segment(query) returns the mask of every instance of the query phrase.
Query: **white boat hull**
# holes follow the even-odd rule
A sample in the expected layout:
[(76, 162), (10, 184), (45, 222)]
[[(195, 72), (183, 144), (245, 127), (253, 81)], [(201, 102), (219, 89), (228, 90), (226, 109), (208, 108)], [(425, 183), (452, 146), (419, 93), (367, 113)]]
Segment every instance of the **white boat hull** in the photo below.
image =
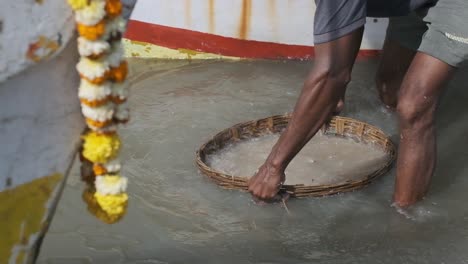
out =
[[(313, 27), (315, 8), (315, 2), (311, 0), (277, 1), (273, 0), (196, 0), (173, 1), (161, 0), (140, 0), (135, 7), (126, 36), (127, 55), (135, 57), (175, 58), (255, 58), (278, 59), (308, 59), (313, 57), (313, 48), (314, 44)], [(380, 19), (368, 18), (361, 48), (361, 55), (369, 55), (376, 54), (382, 47), (388, 19)]]

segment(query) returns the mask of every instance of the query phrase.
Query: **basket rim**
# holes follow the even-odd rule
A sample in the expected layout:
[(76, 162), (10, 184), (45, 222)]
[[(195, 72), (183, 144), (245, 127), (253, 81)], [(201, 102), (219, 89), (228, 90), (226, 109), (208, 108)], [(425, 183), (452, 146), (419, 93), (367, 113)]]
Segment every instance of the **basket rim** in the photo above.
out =
[[(387, 134), (379, 128), (370, 124), (353, 118), (340, 116), (334, 116), (320, 129), (330, 135), (350, 138), (358, 136), (361, 141), (368, 141), (364, 136), (371, 132), (371, 137), (376, 136), (379, 142), (370, 141), (363, 144), (371, 142), (376, 143), (388, 154), (389, 158), (380, 166), (372, 172), (357, 180), (348, 180), (333, 184), (312, 185), (296, 184), (290, 185), (286, 184), (282, 186), (283, 190), (296, 197), (313, 196), (323, 196), (355, 190), (368, 185), (375, 179), (387, 173), (393, 165), (396, 159), (396, 146)], [(266, 123), (272, 127), (263, 128), (261, 131), (272, 133), (267, 129), (274, 129), (275, 124), (279, 122), (281, 127), (286, 125), (292, 115), (288, 113), (283, 115), (276, 115), (264, 118), (242, 122), (236, 124), (217, 133), (199, 147), (195, 154), (195, 162), (199, 170), (206, 176), (225, 189), (235, 189), (245, 191), (247, 190), (247, 183), (250, 177), (244, 176), (237, 176), (228, 174), (210, 167), (205, 161), (205, 152), (210, 144), (216, 144), (216, 139), (227, 134), (238, 133), (239, 129), (248, 128), (249, 126), (258, 127), (258, 125)], [(349, 133), (350, 126), (356, 129), (359, 134)], [(245, 138), (236, 138), (234, 140), (242, 140)], [(348, 131), (346, 131), (346, 125), (348, 125)], [(334, 132), (329, 130), (333, 128)]]

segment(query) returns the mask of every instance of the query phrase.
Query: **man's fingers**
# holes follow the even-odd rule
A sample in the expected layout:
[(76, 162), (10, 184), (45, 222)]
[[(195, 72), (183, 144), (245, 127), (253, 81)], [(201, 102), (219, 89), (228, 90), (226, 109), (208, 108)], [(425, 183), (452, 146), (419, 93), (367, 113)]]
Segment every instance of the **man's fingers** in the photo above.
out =
[(248, 181), (248, 189), (250, 192), (253, 191), (256, 185), (256, 181), (258, 177), (258, 174), (256, 174), (252, 176)]
[(258, 176), (255, 176), (251, 178), (248, 183), (248, 188), (250, 192), (252, 192), (256, 189), (257, 185), (257, 182), (256, 184)]
[(259, 184), (263, 181), (264, 175), (263, 171), (260, 169), (254, 176), (249, 179), (249, 190), (255, 189), (256, 187), (257, 186), (262, 184)]
[(268, 169), (267, 171), (263, 165), (248, 181), (248, 190), (255, 198), (260, 199), (266, 201), (273, 199), (278, 193), (282, 183), (278, 184), (276, 180), (269, 179), (270, 175)]
[(268, 186), (265, 186), (262, 191), (261, 197), (264, 199), (270, 199), (274, 197), (277, 193), (277, 189), (276, 188), (272, 188)]

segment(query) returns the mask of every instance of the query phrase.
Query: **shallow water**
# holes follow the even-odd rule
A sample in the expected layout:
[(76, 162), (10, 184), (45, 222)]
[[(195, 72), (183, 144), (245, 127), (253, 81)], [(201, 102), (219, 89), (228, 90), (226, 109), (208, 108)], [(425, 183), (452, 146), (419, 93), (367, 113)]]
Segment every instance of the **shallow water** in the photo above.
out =
[[(293, 200), (288, 201), (289, 215), (281, 205), (256, 206), (247, 193), (222, 190), (198, 173), (194, 163), (194, 151), (217, 132), (236, 123), (291, 111), (311, 62), (168, 62), (140, 61), (132, 64), (132, 94), (130, 100), (133, 119), (121, 133), (125, 144), (123, 154), (126, 159), (123, 173), (130, 178), (129, 189), (130, 200), (127, 215), (115, 225), (106, 225), (89, 214), (81, 197), (85, 185), (79, 180), (79, 166), (73, 169), (49, 232), (45, 239), (38, 263), (271, 263), (468, 263), (468, 200), (467, 131), (468, 76), (458, 73), (441, 105), (438, 127), (439, 143), (439, 166), (428, 197), (411, 210), (397, 210), (391, 206), (394, 177), (394, 170), (363, 190), (330, 197)], [(344, 114), (380, 127), (394, 139), (398, 139), (395, 117), (379, 105), (373, 82), (377, 61), (359, 61), (354, 68), (353, 79), (347, 93), (347, 104)]]
[[(358, 142), (352, 139), (326, 135), (318, 133), (308, 143), (295, 158), (288, 167), (286, 171), (286, 179), (285, 184), (292, 185), (301, 184), (309, 186), (320, 185), (328, 185), (344, 183), (348, 181), (354, 181), (361, 180), (375, 171), (381, 168), (390, 157), (382, 149), (372, 145)], [(252, 176), (267, 158), (272, 148), (279, 139), (279, 134), (271, 134), (231, 144), (207, 157), (207, 165), (218, 171), (231, 175), (248, 177)]]

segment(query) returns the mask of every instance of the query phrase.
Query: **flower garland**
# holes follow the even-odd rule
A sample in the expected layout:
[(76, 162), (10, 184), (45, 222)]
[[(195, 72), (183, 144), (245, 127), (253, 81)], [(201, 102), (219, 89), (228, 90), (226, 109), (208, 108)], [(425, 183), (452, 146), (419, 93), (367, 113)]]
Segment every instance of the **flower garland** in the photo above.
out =
[[(98, 219), (108, 224), (113, 224), (118, 222), (126, 215), (128, 202), (125, 192), (124, 193), (125, 186), (114, 185), (118, 178), (113, 176), (96, 177), (95, 174), (96, 169), (90, 161), (86, 159), (82, 159), (81, 166), (81, 180), (87, 183), (87, 184), (83, 190), (82, 196), (83, 200), (87, 205), (88, 212), (95, 216)], [(116, 162), (116, 163), (108, 165), (110, 171), (118, 171), (120, 168), (120, 164)], [(113, 196), (97, 193), (95, 189), (103, 189), (103, 193), (121, 193)], [(109, 180), (110, 184), (106, 184)], [(100, 196), (107, 196), (103, 198)], [(99, 203), (97, 197), (99, 197)]]
[(128, 178), (120, 176), (121, 165), (118, 157), (121, 145), (120, 139), (117, 133), (117, 125), (125, 123), (129, 120), (129, 110), (126, 102), (128, 94), (128, 85), (126, 81), (128, 66), (123, 56), (124, 52), (121, 42), (121, 38), (126, 26), (126, 20), (121, 16), (122, 10), (122, 3), (118, 0), (67, 0), (74, 11), (79, 36), (77, 41), (80, 58), (76, 68), (81, 78), (78, 95), (81, 103), (82, 111), (89, 129), (83, 136), (82, 157), (93, 164), (92, 168), (95, 176), (94, 187), (95, 191), (92, 198), (101, 210), (112, 216), (119, 215), (125, 210), (128, 198), (126, 192)]

